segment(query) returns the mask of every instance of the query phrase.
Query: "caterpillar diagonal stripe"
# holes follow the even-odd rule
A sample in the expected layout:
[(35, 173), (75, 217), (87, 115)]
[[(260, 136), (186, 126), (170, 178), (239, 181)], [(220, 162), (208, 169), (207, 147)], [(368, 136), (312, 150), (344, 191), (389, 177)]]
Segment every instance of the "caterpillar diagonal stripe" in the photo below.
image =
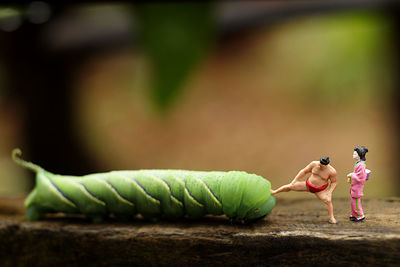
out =
[(79, 176), (69, 176), (53, 174), (34, 164), (21, 159), (21, 152), (18, 148), (12, 151), (12, 159), (19, 165), (36, 173), (36, 185), (25, 201), (25, 206), (27, 210), (27, 219), (31, 221), (38, 220), (50, 213), (83, 214), (94, 221), (101, 221), (108, 215), (112, 214), (118, 218), (132, 218), (137, 214), (141, 214), (144, 218), (151, 219), (165, 218), (174, 219), (185, 217), (198, 218), (207, 214), (216, 215), (221, 215), (225, 214), (228, 218), (249, 221), (260, 219), (269, 214), (275, 205), (275, 198), (270, 192), (271, 186), (269, 181), (257, 175), (239, 171), (231, 171), (227, 172), (217, 171), (151, 170), (115, 171)]

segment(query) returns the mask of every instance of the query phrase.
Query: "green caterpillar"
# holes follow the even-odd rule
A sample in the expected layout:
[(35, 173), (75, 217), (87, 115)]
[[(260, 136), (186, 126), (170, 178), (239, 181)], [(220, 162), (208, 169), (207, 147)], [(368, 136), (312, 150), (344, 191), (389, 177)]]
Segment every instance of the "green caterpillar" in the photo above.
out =
[(257, 175), (239, 171), (231, 171), (227, 172), (215, 171), (155, 170), (119, 171), (86, 175), (81, 177), (75, 176), (66, 176), (53, 174), (34, 164), (19, 158), (22, 154), (19, 149), (14, 149), (12, 153), (13, 160), (18, 164), (36, 173), (36, 186), (26, 199), (27, 219), (33, 221), (43, 218), (47, 213), (83, 214), (96, 222), (102, 221), (107, 215), (112, 214), (118, 218), (131, 218), (139, 212), (144, 218), (155, 220), (162, 217), (174, 219), (186, 216), (198, 219), (206, 214), (219, 215), (225, 214), (228, 218), (247, 221), (260, 219), (269, 214), (275, 205), (275, 198), (270, 192), (271, 186), (269, 181)]

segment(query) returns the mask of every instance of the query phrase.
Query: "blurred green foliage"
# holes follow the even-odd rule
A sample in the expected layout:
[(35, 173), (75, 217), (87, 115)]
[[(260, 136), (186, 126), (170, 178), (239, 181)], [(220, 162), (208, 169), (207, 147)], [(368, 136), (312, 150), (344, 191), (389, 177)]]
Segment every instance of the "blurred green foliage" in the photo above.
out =
[[(330, 28), (331, 34), (327, 36), (322, 45), (327, 47), (329, 51), (323, 58), (328, 64), (322, 65), (322, 68), (312, 70), (325, 79), (324, 85), (326, 92), (330, 98), (347, 97), (350, 87), (360, 92), (356, 95), (364, 94), (373, 95), (383, 89), (389, 89), (390, 85), (390, 69), (391, 71), (389, 42), (391, 28), (388, 18), (378, 14), (362, 13), (355, 14), (343, 14), (336, 17), (327, 17), (324, 24)], [(318, 25), (315, 30), (322, 30)]]
[(209, 2), (188, 3), (182, 2), (180, 3), (160, 3), (140, 4), (136, 5), (135, 11), (139, 21), (140, 29), (140, 40), (143, 44), (151, 59), (152, 68), (154, 80), (152, 85), (151, 96), (159, 110), (165, 110), (172, 102), (182, 89), (184, 85), (184, 81), (199, 61), (204, 56), (211, 44), (215, 30), (215, 21), (213, 15), (213, 4)]
[(14, 17), (19, 16), (21, 12), (17, 9), (13, 8), (5, 8), (0, 7), (0, 20), (3, 19), (13, 18)]
[[(273, 46), (274, 54), (279, 57), (279, 66), (274, 67), (280, 71), (275, 71), (273, 77), (278, 81), (282, 81), (295, 93), (308, 99), (310, 98), (324, 100), (328, 103), (334, 104), (345, 101), (354, 101), (355, 99), (372, 100), (377, 96), (383, 96), (388, 94), (392, 87), (392, 69), (390, 39), (392, 35), (392, 26), (389, 18), (383, 14), (375, 12), (363, 12), (350, 12), (313, 16), (298, 22), (283, 30), (284, 36)], [(289, 73), (291, 79), (287, 79)]]

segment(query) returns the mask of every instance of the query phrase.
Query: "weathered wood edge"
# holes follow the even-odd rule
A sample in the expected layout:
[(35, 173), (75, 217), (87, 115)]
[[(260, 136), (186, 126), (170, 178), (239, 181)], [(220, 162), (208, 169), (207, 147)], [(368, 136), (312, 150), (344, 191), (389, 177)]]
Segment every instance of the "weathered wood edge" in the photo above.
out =
[(101, 224), (93, 224), (81, 218), (70, 219), (54, 218), (40, 222), (27, 222), (24, 218), (21, 199), (0, 200), (0, 257), (0, 262), (7, 266), (48, 265), (72, 266), (77, 264), (96, 265), (135, 265), (139, 266), (150, 265), (216, 265), (298, 265), (302, 264), (313, 265), (400, 265), (400, 233), (399, 220), (400, 198), (389, 199), (373, 199), (364, 201), (369, 213), (369, 221), (359, 224), (349, 222), (342, 218), (347, 212), (345, 205), (348, 199), (336, 199), (335, 203), (339, 225), (329, 225), (326, 221), (326, 212), (318, 201), (311, 199), (291, 200), (281, 199), (272, 214), (263, 221), (252, 225), (231, 224), (226, 218), (212, 217), (197, 221), (187, 220), (175, 222), (162, 221), (157, 223), (138, 221), (127, 223), (120, 223), (112, 220)]

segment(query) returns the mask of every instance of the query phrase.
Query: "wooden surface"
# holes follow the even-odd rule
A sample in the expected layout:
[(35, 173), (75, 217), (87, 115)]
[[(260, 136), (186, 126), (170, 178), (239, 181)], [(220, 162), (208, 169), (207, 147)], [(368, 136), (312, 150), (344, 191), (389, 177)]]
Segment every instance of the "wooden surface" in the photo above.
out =
[(111, 219), (104, 223), (94, 224), (82, 217), (66, 218), (59, 216), (53, 216), (45, 221), (35, 222), (27, 222), (24, 218), (23, 198), (0, 198), (0, 266), (25, 266), (32, 265), (47, 266), (51, 265), (68, 266), (79, 264), (102, 266), (110, 264), (115, 265), (155, 266), (174, 265), (188, 266), (221, 265), (229, 266), (236, 265), (310, 265), (363, 266), (367, 265), (386, 266), (400, 266), (400, 198), (362, 200), (367, 219), (363, 223), (354, 223), (349, 221), (350, 206), (349, 199), (334, 199), (335, 215), (340, 224), (334, 225), (327, 223), (327, 213), (322, 203), (316, 199), (310, 198), (291, 200), (278, 197), (276, 206), (270, 215), (263, 220), (250, 225), (232, 223), (224, 217), (209, 217), (195, 221), (188, 219), (175, 222), (163, 221), (153, 223), (139, 220), (123, 223)]

